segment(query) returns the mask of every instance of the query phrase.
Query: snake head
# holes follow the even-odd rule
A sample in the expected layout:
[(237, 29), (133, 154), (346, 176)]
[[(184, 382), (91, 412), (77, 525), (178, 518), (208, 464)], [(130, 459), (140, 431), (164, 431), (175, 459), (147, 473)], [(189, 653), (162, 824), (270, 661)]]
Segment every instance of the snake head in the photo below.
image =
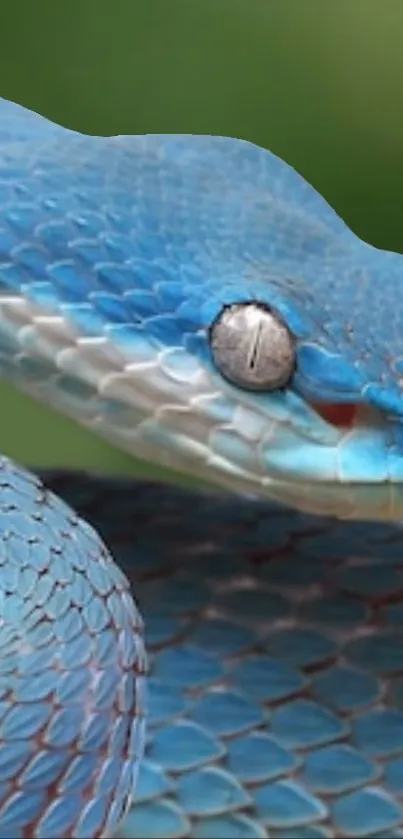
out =
[(242, 465), (254, 463), (254, 477), (260, 484), (260, 491), (286, 503), (314, 513), (331, 513), (342, 517), (367, 518), (392, 518), (401, 515), (400, 487), (403, 475), (401, 455), (402, 430), (401, 419), (402, 402), (394, 387), (388, 389), (370, 380), (372, 355), (367, 364), (362, 362), (360, 351), (351, 340), (351, 330), (345, 330), (346, 355), (337, 350), (338, 344), (316, 324), (312, 325), (306, 313), (298, 313), (289, 294), (283, 307), (277, 294), (266, 294), (272, 305), (255, 300), (239, 302), (224, 306), (214, 320), (210, 333), (210, 348), (213, 365), (227, 383), (222, 385), (234, 407), (232, 421), (219, 429), (216, 447), (231, 452), (239, 458), (244, 447)]
[(278, 157), (247, 142), (227, 138), (186, 136), (86, 137), (53, 124), (13, 104), (1, 102), (0, 111), (0, 373), (19, 387), (70, 415), (133, 454), (237, 491), (262, 495), (310, 511), (354, 518), (401, 518), (403, 514), (403, 316), (399, 301), (403, 273), (401, 256), (376, 250), (355, 236), (319, 194)]

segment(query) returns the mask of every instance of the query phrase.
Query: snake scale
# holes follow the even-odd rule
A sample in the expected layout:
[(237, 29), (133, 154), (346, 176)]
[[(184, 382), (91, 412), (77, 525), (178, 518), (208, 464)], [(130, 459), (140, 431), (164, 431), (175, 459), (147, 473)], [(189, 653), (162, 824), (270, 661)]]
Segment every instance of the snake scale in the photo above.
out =
[(235, 138), (184, 136), (90, 137), (65, 129), (13, 103), (0, 101), (0, 375), (22, 390), (71, 417), (133, 454), (199, 478), (217, 488), (198, 491), (66, 472), (32, 475), (3, 456), (0, 460), (0, 837), (138, 837), (169, 839), (403, 836), (403, 541), (398, 522), (403, 516), (403, 258), (363, 243), (295, 171), (269, 152)]

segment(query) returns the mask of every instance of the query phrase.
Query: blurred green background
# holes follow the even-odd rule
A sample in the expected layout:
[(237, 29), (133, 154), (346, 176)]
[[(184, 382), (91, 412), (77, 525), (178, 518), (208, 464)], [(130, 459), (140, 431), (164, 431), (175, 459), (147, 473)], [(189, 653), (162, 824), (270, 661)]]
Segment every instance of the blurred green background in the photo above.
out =
[[(33, 3), (4, 1), (0, 11), (0, 94), (33, 108), (64, 124), (89, 133), (195, 132), (241, 136), (271, 149), (292, 164), (319, 189), (358, 234), (379, 246), (403, 251), (402, 197), (403, 193), (403, 3), (399, 0), (252, 0), (116, 0), (72, 0), (66, 3), (43, 0)], [(62, 464), (116, 471), (137, 469), (131, 459), (7, 388), (1, 387), (1, 450), (29, 464)]]

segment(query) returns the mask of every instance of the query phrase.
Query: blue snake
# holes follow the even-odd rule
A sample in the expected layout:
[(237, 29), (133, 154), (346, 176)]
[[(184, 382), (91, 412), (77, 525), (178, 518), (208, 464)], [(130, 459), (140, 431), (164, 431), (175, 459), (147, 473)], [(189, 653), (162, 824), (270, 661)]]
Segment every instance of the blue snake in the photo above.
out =
[(401, 255), (381, 251), (360, 240), (293, 169), (269, 152), (242, 140), (202, 136), (84, 137), (10, 102), (0, 102), (0, 375), (18, 388), (82, 423), (129, 453), (174, 469), (216, 487), (199, 491), (61, 473), (36, 476), (0, 457), (0, 837), (144, 837), (166, 839), (403, 836), (403, 544), (397, 523), (403, 516), (403, 263)]

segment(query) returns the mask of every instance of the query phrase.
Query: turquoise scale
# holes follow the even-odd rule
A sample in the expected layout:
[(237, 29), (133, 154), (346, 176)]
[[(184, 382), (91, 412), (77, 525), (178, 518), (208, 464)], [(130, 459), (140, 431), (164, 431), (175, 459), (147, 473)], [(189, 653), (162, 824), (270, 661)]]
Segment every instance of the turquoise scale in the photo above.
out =
[(270, 506), (263, 502), (212, 494), (196, 494), (177, 488), (59, 473), (48, 476), (54, 489), (97, 527), (130, 581), (145, 619), (150, 662), (147, 745), (131, 810), (116, 835), (122, 839), (261, 839), (323, 839), (327, 837), (403, 837), (403, 536), (398, 527), (339, 523)]
[(142, 621), (130, 595), (128, 582), (93, 529), (41, 484), (40, 480), (0, 456), (0, 839), (91, 837), (106, 835), (123, 816), (131, 794), (144, 740), (144, 676), (146, 668)]

